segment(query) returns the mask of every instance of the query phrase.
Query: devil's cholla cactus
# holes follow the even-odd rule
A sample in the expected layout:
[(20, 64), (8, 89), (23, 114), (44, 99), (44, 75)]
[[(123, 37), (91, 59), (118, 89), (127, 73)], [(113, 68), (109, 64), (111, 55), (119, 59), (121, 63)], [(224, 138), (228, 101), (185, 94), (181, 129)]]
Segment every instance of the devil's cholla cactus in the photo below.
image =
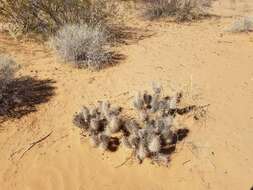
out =
[(111, 135), (118, 132), (121, 128), (122, 122), (121, 124), (122, 120), (120, 117), (121, 108), (119, 107), (111, 107), (110, 103), (107, 101), (99, 102), (99, 105), (96, 107), (91, 107), (89, 110), (87, 107), (83, 106), (80, 112), (75, 114), (73, 121), (74, 125), (82, 129), (87, 132), (90, 137), (90, 142), (93, 147), (100, 147), (104, 150), (107, 150), (109, 148), (110, 138), (111, 140)]
[(175, 96), (167, 97), (162, 97), (162, 89), (160, 85), (153, 84), (153, 93), (149, 94), (146, 90), (143, 93), (139, 92), (135, 96), (133, 104), (137, 111), (139, 118), (137, 119), (123, 119), (120, 115), (121, 111), (121, 107), (112, 107), (108, 101), (99, 102), (99, 106), (88, 109), (87, 107), (83, 107), (80, 112), (76, 114), (73, 121), (76, 126), (88, 132), (90, 138), (90, 142), (93, 147), (99, 147), (103, 150), (108, 150), (111, 140), (113, 134), (114, 138), (116, 133), (122, 134), (116, 136), (121, 138), (121, 142), (127, 149), (132, 149), (136, 159), (141, 163), (146, 158), (150, 158), (152, 161), (165, 164), (169, 162), (170, 153), (169, 149), (173, 146), (175, 146), (175, 140), (176, 133), (173, 129), (173, 121), (175, 118), (177, 113), (181, 114), (189, 111), (191, 107), (180, 109), (178, 107), (182, 94), (178, 92)]
[(139, 110), (143, 109), (144, 103), (143, 98), (140, 92), (138, 92), (135, 97), (133, 104), (135, 108)]
[(182, 95), (179, 93), (174, 96), (170, 97), (162, 97), (161, 93), (162, 89), (160, 85), (153, 84), (153, 94), (149, 94), (146, 90), (142, 93), (138, 92), (134, 99), (134, 106), (137, 110), (139, 117), (140, 123), (131, 121), (124, 126), (126, 132), (122, 140), (123, 144), (128, 148), (132, 148), (134, 152), (137, 159), (141, 162), (146, 158), (150, 157), (153, 161), (167, 164), (169, 158), (169, 154), (164, 153), (164, 150), (171, 146), (173, 142), (174, 133), (172, 129), (173, 121), (180, 99)]
[(154, 135), (150, 140), (150, 142), (148, 144), (148, 148), (150, 152), (155, 153), (160, 152), (161, 148), (161, 140), (159, 135)]
[[(174, 132), (171, 129), (172, 123), (172, 119), (165, 118), (156, 122), (150, 121), (143, 123), (138, 124), (132, 121), (125, 126), (125, 132), (122, 139), (122, 143), (128, 148), (133, 149), (135, 155), (137, 159), (140, 163), (146, 158), (150, 158), (154, 161), (161, 163), (167, 164), (169, 158), (169, 154), (167, 154), (167, 161), (165, 158), (166, 155), (162, 153), (164, 149), (165, 149), (172, 145)], [(163, 154), (163, 159), (158, 159)]]
[(141, 121), (146, 121), (148, 116), (154, 115), (152, 114), (163, 116), (173, 115), (173, 114), (177, 108), (178, 103), (179, 103), (182, 96), (182, 94), (178, 92), (175, 96), (167, 97), (161, 97), (162, 87), (156, 84), (153, 84), (153, 94), (148, 94), (148, 92), (146, 91), (142, 92), (144, 93), (138, 92), (136, 95), (134, 99), (134, 104), (133, 104), (136, 109), (140, 111), (139, 116)]

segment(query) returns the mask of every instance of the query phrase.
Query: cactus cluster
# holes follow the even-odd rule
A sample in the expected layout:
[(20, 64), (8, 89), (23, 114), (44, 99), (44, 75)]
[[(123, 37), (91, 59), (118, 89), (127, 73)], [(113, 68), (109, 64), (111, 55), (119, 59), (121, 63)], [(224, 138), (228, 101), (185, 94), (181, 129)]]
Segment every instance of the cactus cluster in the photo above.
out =
[(134, 99), (133, 105), (136, 109), (139, 116), (138, 118), (127, 119), (121, 116), (121, 109), (118, 107), (111, 107), (110, 103), (106, 101), (104, 102), (100, 102), (97, 107), (89, 109), (87, 107), (83, 107), (81, 111), (74, 116), (74, 124), (88, 132), (92, 146), (96, 147), (100, 147), (104, 150), (110, 149), (110, 139), (113, 138), (115, 133), (118, 133), (122, 135), (116, 135), (120, 140), (121, 144), (133, 151), (135, 157), (140, 164), (145, 158), (149, 158), (154, 162), (167, 165), (169, 161), (171, 151), (175, 146), (178, 133), (173, 127), (173, 122), (177, 114), (181, 114), (186, 113), (194, 107), (181, 108), (183, 109), (177, 108), (182, 96), (182, 93), (178, 93), (173, 96), (162, 97), (161, 87), (154, 85), (153, 88), (153, 93), (150, 94), (146, 91), (142, 92), (138, 92)]
[(162, 97), (161, 92), (162, 88), (156, 85), (153, 85), (153, 94), (149, 94), (146, 90), (142, 93), (138, 92), (134, 99), (133, 104), (137, 111), (139, 116), (139, 118), (135, 121), (126, 122), (125, 127), (125, 134), (123, 135), (122, 142), (127, 148), (132, 148), (138, 161), (141, 162), (146, 158), (151, 158), (153, 161), (166, 164), (168, 163), (170, 151), (168, 151), (174, 142), (175, 132), (172, 130), (173, 120), (176, 115), (177, 106), (182, 96), (182, 93), (178, 93), (174, 96), (170, 97)]
[(126, 131), (122, 138), (122, 142), (124, 146), (133, 150), (136, 158), (140, 163), (146, 158), (151, 158), (153, 161), (162, 162), (165, 164), (167, 164), (169, 160), (169, 154), (166, 155), (166, 150), (168, 150), (173, 143), (174, 134), (172, 130), (170, 129), (171, 127), (170, 121), (166, 121), (166, 119), (162, 120), (158, 120), (154, 122), (150, 123), (145, 123), (142, 128), (137, 122), (132, 121), (126, 124), (125, 127)]
[(88, 132), (88, 134), (90, 138), (90, 142), (93, 147), (99, 147), (103, 149), (104, 150), (109, 150), (110, 146), (113, 141), (112, 135), (120, 131), (122, 127), (122, 120), (120, 116), (121, 111), (121, 107), (112, 107), (110, 103), (107, 101), (101, 101), (103, 102), (99, 102), (98, 106), (88, 109), (87, 107), (83, 106), (80, 112), (76, 114), (75, 115), (73, 121), (74, 125)]

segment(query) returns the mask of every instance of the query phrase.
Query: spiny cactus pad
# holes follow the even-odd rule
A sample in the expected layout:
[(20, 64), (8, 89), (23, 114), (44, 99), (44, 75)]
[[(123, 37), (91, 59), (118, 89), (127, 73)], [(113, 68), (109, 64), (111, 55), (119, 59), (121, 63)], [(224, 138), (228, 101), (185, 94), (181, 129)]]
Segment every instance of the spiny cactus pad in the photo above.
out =
[[(132, 149), (134, 157), (141, 163), (144, 159), (149, 158), (154, 162), (167, 165), (170, 159), (171, 154), (175, 148), (177, 141), (178, 131), (173, 128), (174, 123), (173, 122), (178, 115), (182, 115), (194, 110), (197, 106), (190, 106), (182, 108), (178, 106), (182, 97), (182, 93), (178, 93), (174, 96), (169, 96), (163, 97), (161, 93), (163, 89), (158, 85), (153, 85), (153, 93), (150, 94), (146, 91), (142, 92), (138, 92), (134, 98), (133, 104), (139, 118), (126, 119), (127, 117), (123, 117), (121, 111), (123, 110), (119, 107), (112, 107), (108, 101), (99, 102), (96, 107), (88, 108), (84, 106), (79, 113), (76, 113), (73, 120), (73, 124), (85, 131), (91, 139), (90, 142), (93, 147), (99, 147), (103, 150), (111, 150), (111, 146), (116, 146), (112, 144), (112, 139), (119, 139), (125, 148)], [(188, 130), (179, 130), (181, 135), (181, 131), (188, 132)]]

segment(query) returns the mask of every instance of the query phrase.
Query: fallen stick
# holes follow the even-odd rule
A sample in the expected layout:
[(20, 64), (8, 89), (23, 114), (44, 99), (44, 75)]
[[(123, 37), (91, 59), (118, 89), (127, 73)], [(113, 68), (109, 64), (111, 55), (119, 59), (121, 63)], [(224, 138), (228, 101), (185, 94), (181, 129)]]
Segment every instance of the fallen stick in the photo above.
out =
[(113, 167), (115, 168), (117, 168), (121, 167), (127, 163), (133, 156), (133, 151), (130, 156), (128, 158), (127, 157), (125, 161), (117, 166)]
[(24, 148), (22, 148), (12, 153), (11, 154), (9, 158), (9, 159), (13, 159), (11, 158), (15, 156), (14, 155), (22, 151)]
[(192, 160), (188, 160), (182, 163), (182, 165), (184, 165)]
[(20, 157), (19, 160), (23, 158), (23, 156), (37, 144), (43, 141), (49, 137), (53, 132), (52, 130), (50, 133), (36, 141), (31, 143), (30, 145), (23, 153)]

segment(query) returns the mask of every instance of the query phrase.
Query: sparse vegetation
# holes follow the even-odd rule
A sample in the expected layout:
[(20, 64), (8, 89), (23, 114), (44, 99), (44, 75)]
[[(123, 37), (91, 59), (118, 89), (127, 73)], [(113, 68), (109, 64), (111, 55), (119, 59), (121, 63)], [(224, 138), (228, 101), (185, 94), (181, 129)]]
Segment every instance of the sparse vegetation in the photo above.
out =
[(107, 25), (112, 19), (116, 15), (118, 10), (115, 1), (111, 0), (68, 0), (70, 1), (61, 0), (0, 0), (0, 14), (3, 18), (4, 21), (12, 24), (12, 28), (17, 32), (24, 33), (34, 32), (42, 34), (47, 36), (55, 32), (65, 24), (81, 24), (85, 23), (93, 26), (99, 24)]
[(16, 71), (17, 71), (18, 67), (15, 61), (8, 57), (4, 55), (0, 55), (0, 101), (3, 95), (3, 91), (7, 88), (5, 87), (14, 79)]
[[(157, 86), (153, 87), (154, 92), (152, 95), (147, 93), (146, 91), (143, 93), (139, 92), (134, 99), (134, 106), (138, 113), (139, 117), (130, 119), (125, 116), (123, 117), (121, 113), (121, 108), (117, 107), (111, 107), (109, 102), (100, 102), (99, 105), (90, 109), (83, 107), (81, 111), (75, 115), (73, 121), (74, 125), (88, 133), (92, 146), (97, 147), (101, 147), (105, 150), (111, 150), (111, 146), (115, 147), (119, 144), (112, 143), (112, 140), (117, 143), (120, 139), (124, 146), (133, 150), (133, 154), (140, 164), (145, 158), (149, 158), (154, 162), (167, 165), (170, 159), (170, 155), (175, 149), (176, 143), (187, 135), (188, 131), (187, 129), (177, 129), (178, 126), (175, 126), (174, 119), (179, 115), (187, 114), (197, 108), (196, 106), (192, 106), (181, 108), (178, 106), (182, 97), (182, 93), (178, 93), (174, 96), (162, 97), (161, 91), (161, 87)], [(122, 135), (116, 135), (120, 133)]]
[(10, 34), (15, 37), (20, 34), (31, 34), (29, 33), (41, 34), (38, 37), (42, 36), (50, 40), (50, 45), (55, 49), (59, 56), (67, 62), (73, 63), (80, 68), (88, 68), (97, 70), (103, 68), (107, 65), (117, 63), (124, 58), (121, 54), (117, 54), (111, 50), (113, 45), (120, 43), (125, 43), (125, 38), (131, 36), (130, 32), (123, 29), (124, 27), (121, 6), (117, 0), (71, 0), (67, 1), (61, 0), (20, 0), (16, 1), (12, 0), (0, 0), (0, 14), (4, 22), (8, 23), (8, 29)]
[(243, 18), (236, 20), (228, 30), (230, 32), (252, 32), (253, 30), (253, 17), (243, 17)]
[(150, 19), (154, 19), (162, 17), (170, 17), (174, 18), (177, 22), (190, 21), (203, 18), (207, 15), (207, 10), (211, 5), (212, 0), (143, 0), (145, 8), (145, 11), (144, 16), (148, 17)]
[(86, 67), (94, 69), (99, 69), (109, 63), (112, 58), (112, 54), (106, 50), (106, 45), (108, 41), (108, 34), (103, 26), (99, 25), (95, 26), (90, 26), (86, 24), (80, 25), (67, 25), (61, 28), (53, 38), (51, 38), (50, 43), (51, 45), (62, 58), (66, 61), (74, 63), (79, 67)]
[(50, 97), (54, 95), (54, 87), (52, 87), (53, 81), (49, 80), (37, 80), (30, 77), (15, 77), (15, 74), (19, 67), (14, 60), (6, 56), (0, 56), (0, 122), (8, 118), (19, 118), (31, 112), (36, 111), (36, 105), (49, 101)]

